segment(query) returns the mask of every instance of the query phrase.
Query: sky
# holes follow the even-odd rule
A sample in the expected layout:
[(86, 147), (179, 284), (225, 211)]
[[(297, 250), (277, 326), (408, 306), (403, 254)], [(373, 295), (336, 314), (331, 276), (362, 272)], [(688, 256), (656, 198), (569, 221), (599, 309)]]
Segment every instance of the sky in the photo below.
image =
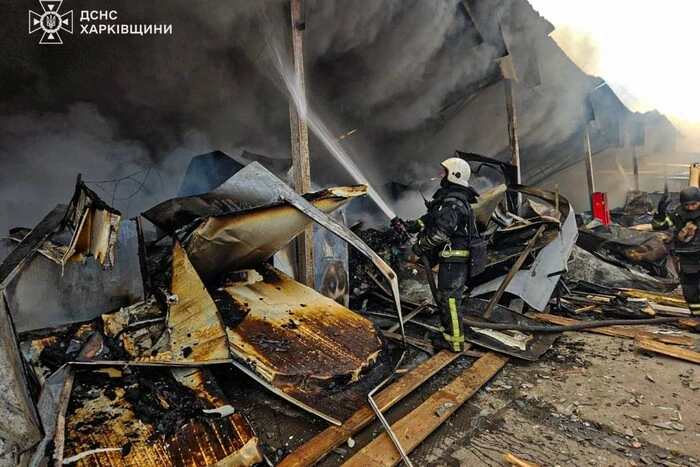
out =
[(700, 122), (700, 92), (697, 85), (700, 74), (700, 59), (695, 46), (698, 42), (697, 22), (700, 15), (700, 2), (692, 0), (668, 0), (663, 3), (653, 0), (529, 0), (534, 8), (558, 29), (550, 35), (584, 71), (601, 76), (609, 83), (626, 105), (636, 112), (656, 109), (665, 114), (687, 136), (686, 149), (700, 150)]

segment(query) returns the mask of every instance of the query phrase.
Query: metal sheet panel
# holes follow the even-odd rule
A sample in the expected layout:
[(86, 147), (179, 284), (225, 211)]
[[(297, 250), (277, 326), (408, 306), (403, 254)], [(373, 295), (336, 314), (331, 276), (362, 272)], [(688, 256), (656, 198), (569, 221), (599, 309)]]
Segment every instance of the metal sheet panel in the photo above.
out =
[(143, 213), (144, 217), (158, 227), (168, 232), (173, 232), (198, 220), (268, 206), (282, 201), (280, 187), (290, 188), (258, 163), (253, 162), (238, 172), (213, 191), (201, 195), (178, 198), (165, 201)]
[(171, 292), (177, 296), (178, 300), (170, 306), (167, 321), (169, 340), (169, 351), (165, 353), (161, 352), (156, 356), (155, 360), (171, 360), (181, 362), (203, 363), (209, 361), (230, 361), (227, 336), (215, 304), (193, 267), (181, 245), (176, 241), (173, 248), (172, 281)]
[(117, 238), (115, 267), (110, 271), (105, 271), (97, 261), (90, 260), (83, 263), (71, 263), (61, 266), (41, 255), (35, 255), (8, 286), (6, 290), (9, 307), (18, 332), (21, 332), (88, 320), (140, 300), (143, 296), (143, 287), (138, 252), (138, 240), (135, 221), (129, 220), (122, 222)]
[(0, 375), (0, 461), (11, 459), (18, 454), (30, 448), (40, 441), (42, 437), (38, 414), (29, 394), (20, 352), (15, 333), (1, 290), (0, 291), (0, 367), (2, 371)]
[[(198, 273), (206, 280), (233, 268), (242, 269), (253, 267), (263, 262), (272, 256), (313, 222), (310, 218), (291, 205), (284, 203), (271, 206), (222, 216), (212, 217), (203, 222), (192, 234), (186, 244), (187, 254)], [(343, 187), (326, 190), (313, 194), (309, 202), (326, 214), (342, 206), (355, 197), (365, 195), (368, 187), (362, 186)]]
[[(336, 422), (352, 414), (353, 406), (364, 403), (368, 388), (360, 384), (377, 363), (383, 350), (381, 338), (371, 322), (308, 287), (294, 281), (271, 266), (266, 266), (248, 274), (247, 281), (229, 283), (222, 289), (232, 300), (222, 309), (222, 301), (217, 301), (227, 329), (232, 355), (260, 379), (301, 404), (305, 408)], [(358, 386), (364, 397), (356, 393), (343, 395), (344, 389)], [(245, 314), (242, 319), (235, 314)]]
[[(564, 219), (560, 232), (555, 239), (540, 250), (534, 262), (528, 270), (519, 270), (505, 290), (516, 295), (524, 300), (536, 310), (542, 311), (546, 306), (562, 273), (566, 270), (569, 258), (575, 245), (578, 234), (574, 211), (564, 197), (559, 196), (560, 211)], [(526, 195), (534, 196), (553, 203), (556, 194), (535, 188), (520, 186), (516, 186), (511, 188)], [(470, 292), (470, 296), (474, 297), (497, 290), (504, 279), (505, 275), (476, 287)]]

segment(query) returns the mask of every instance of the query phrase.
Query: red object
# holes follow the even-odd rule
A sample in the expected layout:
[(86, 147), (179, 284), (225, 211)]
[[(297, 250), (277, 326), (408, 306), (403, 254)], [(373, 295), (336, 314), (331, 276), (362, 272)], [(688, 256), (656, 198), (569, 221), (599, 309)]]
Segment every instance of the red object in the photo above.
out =
[(594, 192), (591, 197), (591, 202), (593, 217), (602, 221), (604, 225), (610, 225), (610, 213), (609, 209), (607, 196), (607, 192)]

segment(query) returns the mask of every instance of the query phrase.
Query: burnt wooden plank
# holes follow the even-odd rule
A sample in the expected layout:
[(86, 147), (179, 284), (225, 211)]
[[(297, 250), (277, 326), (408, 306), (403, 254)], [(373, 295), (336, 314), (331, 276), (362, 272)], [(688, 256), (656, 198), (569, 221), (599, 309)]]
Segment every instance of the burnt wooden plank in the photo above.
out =
[[(406, 453), (411, 452), (484, 384), (492, 378), (507, 362), (510, 357), (493, 352), (489, 352), (462, 373), (453, 381), (438, 391), (405, 417), (392, 425), (392, 429), (397, 435)], [(343, 465), (348, 467), (357, 466), (364, 467), (368, 465), (379, 466), (394, 466), (402, 460), (401, 456), (385, 431), (352, 457)]]
[[(616, 337), (634, 338), (642, 338), (677, 345), (692, 345), (696, 342), (691, 337), (683, 336), (657, 334), (645, 331), (630, 328), (615, 326), (606, 326), (604, 327), (586, 329), (585, 331)], [(527, 313), (526, 316), (536, 320), (552, 324), (567, 326), (582, 323), (578, 320), (564, 317), (541, 313)]]
[[(350, 417), (346, 422), (339, 426), (330, 426), (290, 454), (278, 465), (283, 466), (310, 466), (324, 458), (327, 454), (347, 440), (351, 436), (370, 424), (375, 418), (375, 414), (369, 404), (365, 404)], [(443, 350), (431, 358), (420, 364), (400, 379), (396, 381), (375, 396), (375, 401), (382, 412), (386, 411), (458, 357), (461, 355)]]
[(698, 352), (671, 346), (644, 338), (635, 340), (635, 347), (645, 350), (673, 357), (691, 362), (700, 364), (700, 353)]
[(57, 228), (65, 216), (67, 209), (67, 205), (63, 204), (58, 204), (19, 244), (0, 265), (0, 290), (5, 288), (22, 268), (37, 250)]

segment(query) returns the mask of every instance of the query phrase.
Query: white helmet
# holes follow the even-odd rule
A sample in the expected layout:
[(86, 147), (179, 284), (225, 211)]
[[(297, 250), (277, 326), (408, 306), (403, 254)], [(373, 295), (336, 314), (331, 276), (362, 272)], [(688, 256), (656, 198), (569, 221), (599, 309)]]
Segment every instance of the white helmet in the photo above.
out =
[(465, 187), (469, 187), (468, 183), (471, 173), (470, 165), (462, 159), (457, 157), (453, 157), (443, 161), (441, 165), (447, 173), (446, 177), (448, 182)]

